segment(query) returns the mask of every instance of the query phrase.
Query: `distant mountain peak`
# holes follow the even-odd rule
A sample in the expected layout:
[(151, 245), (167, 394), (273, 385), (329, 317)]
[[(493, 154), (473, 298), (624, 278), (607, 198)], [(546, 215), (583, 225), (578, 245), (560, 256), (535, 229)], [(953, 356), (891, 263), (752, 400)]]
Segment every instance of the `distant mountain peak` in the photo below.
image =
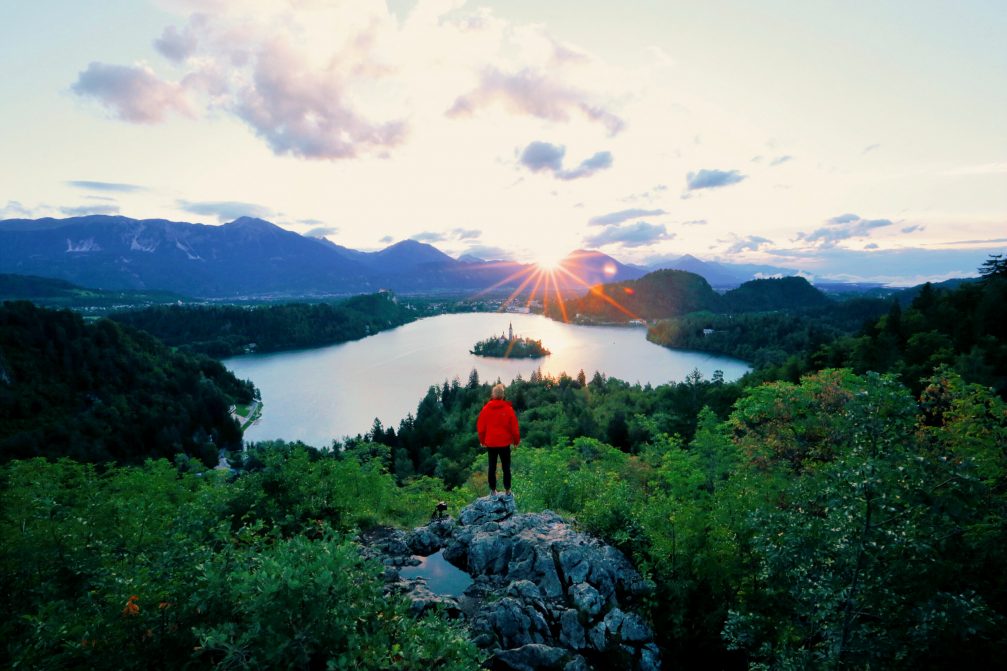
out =
[(445, 263), (452, 264), (457, 263), (454, 259), (432, 245), (411, 239), (406, 239), (395, 243), (371, 255), (372, 259), (380, 264), (390, 264), (401, 270), (401, 269), (429, 263)]
[(281, 228), (271, 222), (270, 222), (260, 218), (248, 216), (243, 216), (223, 225), (226, 227), (241, 228)]

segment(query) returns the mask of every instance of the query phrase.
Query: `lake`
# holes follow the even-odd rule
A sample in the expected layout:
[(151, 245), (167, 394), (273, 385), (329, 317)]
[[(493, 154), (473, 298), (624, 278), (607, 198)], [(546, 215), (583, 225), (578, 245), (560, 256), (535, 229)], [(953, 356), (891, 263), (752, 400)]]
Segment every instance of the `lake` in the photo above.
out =
[[(260, 389), (264, 406), (262, 418), (244, 432), (247, 441), (278, 439), (299, 440), (322, 448), (333, 440), (369, 431), (376, 417), (386, 426), (398, 427), (398, 422), (415, 409), (429, 387), (457, 377), (464, 384), (474, 368), (482, 381), (501, 380), (507, 384), (519, 374), (527, 379), (536, 368), (553, 377), (565, 372), (573, 377), (583, 368), (589, 379), (596, 371), (633, 383), (657, 385), (680, 380), (696, 368), (707, 378), (720, 369), (728, 381), (736, 379), (750, 369), (743, 361), (691, 351), (671, 350), (646, 341), (644, 327), (609, 327), (566, 324), (537, 315), (502, 313), (447, 314), (424, 319), (356, 341), (320, 348), (230, 358), (222, 362), (240, 378), (249, 379)], [(477, 341), (506, 331), (512, 323), (515, 335), (538, 339), (553, 353), (542, 359), (499, 359), (478, 357), (468, 352)]]

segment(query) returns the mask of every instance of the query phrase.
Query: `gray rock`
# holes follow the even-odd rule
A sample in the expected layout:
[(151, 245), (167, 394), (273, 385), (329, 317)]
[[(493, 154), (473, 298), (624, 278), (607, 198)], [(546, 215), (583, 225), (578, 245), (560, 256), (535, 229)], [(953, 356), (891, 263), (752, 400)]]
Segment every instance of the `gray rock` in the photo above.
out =
[(432, 529), (428, 527), (419, 527), (412, 532), (407, 538), (407, 542), (411, 552), (416, 555), (424, 556), (428, 556), (437, 552), (446, 544), (446, 539), (440, 536)]
[(442, 609), (451, 617), (458, 617), (462, 613), (456, 598), (433, 594), (421, 581), (408, 581), (414, 584), (405, 592), (410, 601), (410, 612), (413, 616), (418, 617), (427, 612), (438, 608)]
[(479, 498), (464, 509), (459, 516), (459, 523), (464, 526), (479, 525), (488, 522), (495, 522), (504, 520), (516, 514), (517, 510), (513, 497), (502, 496)]
[(495, 633), (498, 638), (502, 648), (512, 648), (519, 647), (532, 643), (541, 643), (547, 640), (550, 634), (548, 625), (541, 614), (536, 609), (526, 607), (519, 601), (510, 597), (505, 597), (491, 606), (485, 617), (487, 628)]
[(656, 644), (650, 643), (642, 648), (639, 666), (639, 671), (659, 671), (661, 668), (660, 654)]
[(582, 583), (573, 586), (570, 590), (570, 596), (574, 606), (589, 618), (593, 618), (600, 613), (604, 605), (603, 599), (597, 590), (587, 583)]
[(526, 580), (518, 580), (511, 583), (507, 589), (507, 595), (516, 598), (529, 602), (542, 601), (542, 594), (538, 587), (533, 582)]
[(607, 635), (610, 637), (615, 637), (619, 635), (621, 625), (622, 625), (626, 615), (619, 608), (614, 608), (607, 613), (603, 620), (607, 630)]
[(518, 648), (500, 651), (493, 660), (491, 668), (503, 671), (561, 671), (570, 658), (570, 654), (565, 649), (538, 644), (529, 644)]
[(575, 650), (580, 650), (587, 647), (584, 629), (579, 620), (577, 611), (571, 609), (564, 612), (560, 618), (560, 628), (559, 641), (566, 647)]
[(637, 644), (644, 642), (653, 640), (653, 633), (640, 616), (634, 613), (626, 613), (619, 629), (619, 635), (622, 641)]
[[(512, 544), (511, 540), (491, 531), (487, 532), (480, 530), (474, 534), (469, 543), (467, 553), (467, 569), (470, 574), (502, 574), (507, 573), (507, 566), (511, 558)], [(514, 576), (520, 579), (525, 576)]]
[(569, 662), (563, 667), (563, 671), (591, 671), (591, 668), (583, 657), (578, 655)]
[(587, 632), (587, 638), (591, 647), (598, 651), (605, 651), (608, 647), (608, 631), (604, 619), (592, 627)]

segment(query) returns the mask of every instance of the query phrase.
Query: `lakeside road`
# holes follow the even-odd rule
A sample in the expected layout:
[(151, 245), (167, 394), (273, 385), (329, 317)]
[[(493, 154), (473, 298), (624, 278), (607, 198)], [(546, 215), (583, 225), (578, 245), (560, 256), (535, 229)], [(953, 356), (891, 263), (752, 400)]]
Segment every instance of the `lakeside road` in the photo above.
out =
[(248, 406), (248, 411), (247, 415), (242, 415), (237, 412), (237, 406), (231, 406), (230, 411), (231, 416), (238, 422), (242, 432), (258, 420), (261, 415), (262, 402), (258, 400), (254, 400)]

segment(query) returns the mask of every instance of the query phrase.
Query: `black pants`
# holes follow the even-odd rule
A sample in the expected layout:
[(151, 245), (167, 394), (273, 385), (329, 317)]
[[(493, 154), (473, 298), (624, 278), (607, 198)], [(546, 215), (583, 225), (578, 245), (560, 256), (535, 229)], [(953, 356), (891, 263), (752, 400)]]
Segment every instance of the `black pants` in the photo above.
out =
[(507, 447), (491, 447), (487, 449), (489, 463), (488, 472), (488, 483), (491, 490), (496, 490), (496, 467), (498, 456), (500, 460), (503, 472), (503, 480), (505, 490), (510, 490), (511, 486), (511, 449), (508, 445)]

